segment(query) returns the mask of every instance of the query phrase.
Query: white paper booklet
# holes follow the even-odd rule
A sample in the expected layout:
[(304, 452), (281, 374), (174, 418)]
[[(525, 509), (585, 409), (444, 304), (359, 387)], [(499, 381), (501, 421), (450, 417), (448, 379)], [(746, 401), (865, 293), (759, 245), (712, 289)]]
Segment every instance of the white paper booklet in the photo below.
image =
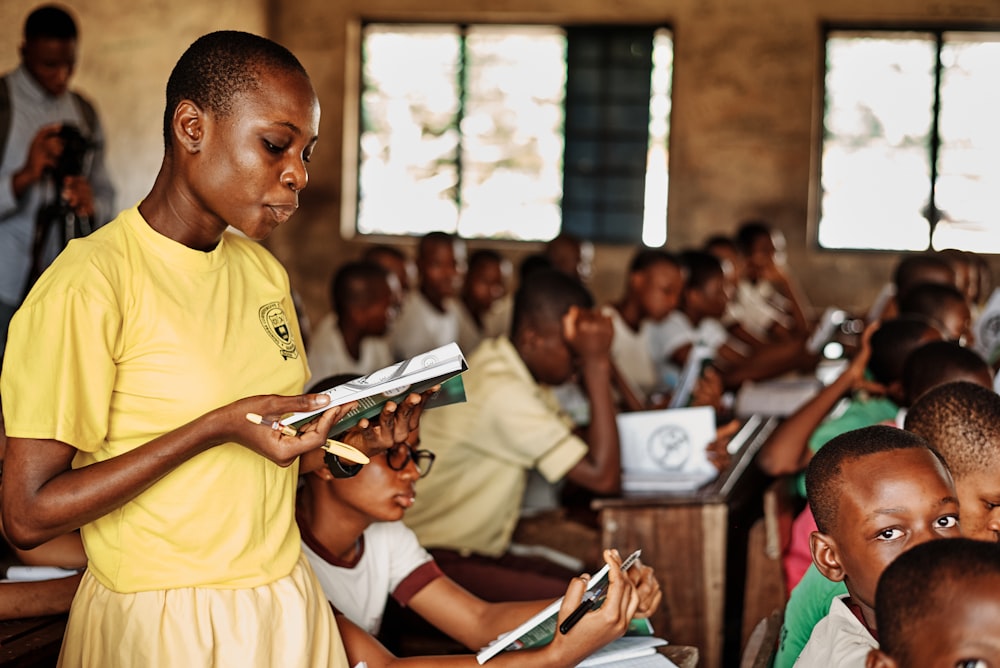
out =
[(648, 665), (671, 665), (670, 661), (658, 654), (656, 648), (668, 644), (665, 639), (649, 636), (625, 636), (615, 640), (592, 654), (582, 662), (577, 664), (577, 668), (586, 668), (594, 666), (602, 666), (606, 668), (611, 668), (617, 666), (627, 666), (644, 665), (634, 660), (646, 657), (658, 657), (667, 663), (657, 662)]
[(661, 410), (621, 413), (616, 417), (620, 441), (623, 490), (627, 492), (677, 491), (695, 489), (715, 478), (718, 472), (708, 459), (706, 448), (714, 440), (716, 427), (714, 409), (710, 407), (692, 407)]
[[(353, 401), (376, 397), (371, 404), (378, 404), (402, 396), (412, 391), (421, 392), (468, 369), (467, 363), (458, 345), (453, 342), (342, 384), (323, 392), (331, 397), (331, 402), (325, 407), (311, 411), (294, 413), (281, 420), (281, 424), (298, 426), (315, 416), (333, 407)], [(359, 406), (360, 411), (369, 406)]]

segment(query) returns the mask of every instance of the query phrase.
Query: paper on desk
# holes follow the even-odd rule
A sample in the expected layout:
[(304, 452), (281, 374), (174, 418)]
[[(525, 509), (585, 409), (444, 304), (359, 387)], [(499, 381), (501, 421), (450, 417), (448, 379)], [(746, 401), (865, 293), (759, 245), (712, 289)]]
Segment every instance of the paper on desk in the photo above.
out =
[[(577, 665), (577, 668), (582, 668), (594, 666), (623, 666), (642, 665), (633, 663), (632, 660), (644, 657), (657, 656), (666, 661), (665, 657), (656, 654), (656, 647), (668, 644), (665, 639), (649, 636), (625, 636), (617, 639), (591, 654), (587, 659)], [(668, 659), (666, 664), (659, 662), (649, 665), (670, 665)]]
[(616, 419), (619, 432), (623, 490), (628, 491), (668, 491), (694, 489), (715, 478), (718, 472), (708, 459), (706, 449), (715, 437), (715, 415), (712, 407), (694, 407), (649, 411), (638, 411), (619, 414)]

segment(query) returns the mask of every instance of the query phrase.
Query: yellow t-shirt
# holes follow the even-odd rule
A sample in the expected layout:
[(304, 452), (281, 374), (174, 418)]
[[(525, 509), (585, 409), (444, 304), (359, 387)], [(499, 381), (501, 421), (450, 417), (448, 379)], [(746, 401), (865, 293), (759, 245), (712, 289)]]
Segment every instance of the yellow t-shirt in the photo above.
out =
[[(285, 270), (260, 244), (229, 233), (212, 252), (194, 251), (153, 231), (134, 207), (86, 238), (73, 241), (44, 274), (12, 321), (0, 389), (9, 436), (59, 440), (79, 449), (72, 466), (81, 467), (123, 454), (220, 406), (253, 394), (299, 394), (309, 376)], [(214, 447), (184, 463), (128, 503), (81, 528), (91, 571), (104, 586), (119, 592), (188, 587), (244, 588), (266, 584), (290, 573), (300, 553), (299, 535), (293, 518), (297, 466), (283, 468), (239, 445), (231, 443)]]
[(468, 551), (497, 557), (507, 551), (519, 514), (529, 469), (536, 469), (550, 482), (558, 481), (587, 453), (587, 445), (572, 433), (572, 423), (562, 414), (552, 392), (536, 383), (511, 342), (504, 337), (484, 341), (468, 359), (469, 369), (463, 376), (468, 401), (425, 413), (421, 419), (421, 445), (437, 455), (432, 473), (417, 483), (418, 501), (403, 518), (424, 546)]

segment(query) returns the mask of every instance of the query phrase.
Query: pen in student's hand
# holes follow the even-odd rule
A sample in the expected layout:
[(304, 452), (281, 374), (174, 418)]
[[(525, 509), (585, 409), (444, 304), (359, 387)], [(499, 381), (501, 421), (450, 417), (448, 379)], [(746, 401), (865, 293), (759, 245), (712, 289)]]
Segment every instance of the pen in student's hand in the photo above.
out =
[(576, 609), (560, 624), (559, 629), (562, 634), (567, 634), (583, 617), (588, 612), (594, 609), (598, 603), (599, 597), (604, 594), (604, 587), (599, 587), (592, 590), (588, 590), (583, 594), (583, 599)]
[[(333, 439), (327, 439), (322, 448), (327, 451), (349, 461), (360, 464), (366, 464), (371, 461), (364, 453), (349, 445)], [(281, 432), (284, 436), (298, 436), (299, 432), (294, 428), (288, 425), (284, 425), (277, 421), (273, 421), (269, 426), (273, 430)], [(261, 415), (254, 413), (247, 413), (246, 418), (249, 422), (260, 425), (265, 425), (265, 420)]]

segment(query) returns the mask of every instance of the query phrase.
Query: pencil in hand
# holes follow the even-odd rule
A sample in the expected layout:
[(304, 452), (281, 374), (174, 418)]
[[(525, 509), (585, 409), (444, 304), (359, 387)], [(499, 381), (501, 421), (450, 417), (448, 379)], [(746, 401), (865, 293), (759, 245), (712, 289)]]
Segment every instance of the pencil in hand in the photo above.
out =
[[(349, 461), (360, 464), (369, 464), (370, 458), (359, 450), (345, 443), (331, 439), (327, 439), (324, 445), (320, 446), (325, 450), (331, 453)], [(281, 432), (284, 436), (298, 436), (299, 432), (294, 428), (288, 425), (284, 425), (277, 421), (272, 421), (269, 426), (261, 415), (254, 413), (246, 413), (246, 419), (251, 423), (268, 426), (273, 430)]]

